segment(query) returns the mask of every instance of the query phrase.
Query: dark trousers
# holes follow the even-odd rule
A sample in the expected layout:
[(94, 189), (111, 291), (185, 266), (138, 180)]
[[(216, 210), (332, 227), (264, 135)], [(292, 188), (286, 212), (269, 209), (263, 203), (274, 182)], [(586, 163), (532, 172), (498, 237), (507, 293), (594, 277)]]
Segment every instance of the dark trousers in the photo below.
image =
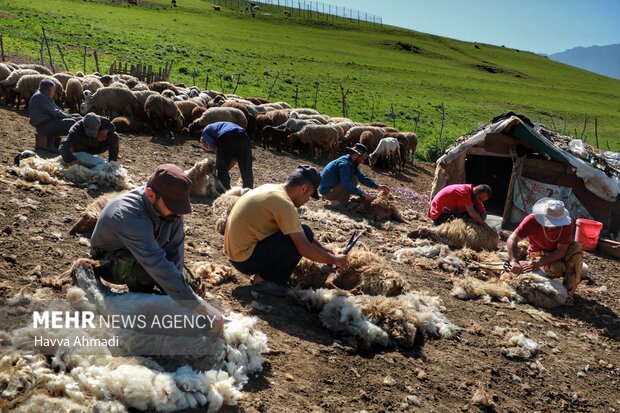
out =
[(112, 132), (107, 134), (106, 140), (99, 142), (93, 146), (82, 144), (74, 144), (70, 147), (72, 152), (86, 152), (92, 154), (100, 154), (109, 150), (108, 161), (118, 161), (119, 145), (119, 136), (116, 132)]
[(75, 124), (77, 120), (73, 118), (66, 118), (62, 119), (57, 119), (47, 122), (36, 127), (36, 131), (41, 135), (53, 137), (54, 136), (66, 136), (68, 133), (70, 128)]
[[(293, 271), (301, 259), (301, 256), (297, 250), (295, 245), (290, 236), (285, 235), (280, 231), (258, 242), (250, 258), (243, 262), (230, 262), (239, 271), (248, 275), (258, 274), (265, 280), (271, 281), (283, 286), (287, 285)], [(312, 243), (314, 239), (313, 231), (306, 225), (302, 225), (303, 230), (308, 240)]]
[(449, 212), (451, 213), (444, 213), (440, 215), (437, 219), (432, 221), (433, 226), (438, 226), (442, 224), (450, 221), (456, 218), (462, 218), (463, 214), (458, 213), (454, 212)]
[(253, 188), (252, 155), (252, 148), (250, 138), (247, 133), (232, 131), (223, 135), (217, 140), (216, 159), (216, 168), (219, 180), (226, 189), (230, 189), (230, 181), (229, 168), (232, 161), (236, 159), (238, 164), (244, 188)]

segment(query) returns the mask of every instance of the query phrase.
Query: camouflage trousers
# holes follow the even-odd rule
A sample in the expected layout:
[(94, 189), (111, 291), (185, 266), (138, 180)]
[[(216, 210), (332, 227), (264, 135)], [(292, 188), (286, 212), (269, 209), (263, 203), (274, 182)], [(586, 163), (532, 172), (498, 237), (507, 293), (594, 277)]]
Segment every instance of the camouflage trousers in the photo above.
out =
[(93, 251), (91, 255), (102, 263), (95, 270), (95, 274), (104, 280), (110, 283), (120, 285), (126, 285), (130, 291), (137, 292), (152, 292), (153, 288), (158, 285), (151, 277), (148, 273), (137, 261), (127, 249), (115, 250), (117, 251), (103, 252)]
[[(574, 293), (581, 280), (582, 269), (583, 265), (583, 250), (581, 244), (571, 240), (566, 254), (562, 259), (546, 266), (542, 267), (546, 274), (550, 278), (563, 278), (563, 284), (571, 294)], [(528, 257), (529, 259), (538, 258), (549, 254), (547, 252), (543, 251), (532, 252)]]

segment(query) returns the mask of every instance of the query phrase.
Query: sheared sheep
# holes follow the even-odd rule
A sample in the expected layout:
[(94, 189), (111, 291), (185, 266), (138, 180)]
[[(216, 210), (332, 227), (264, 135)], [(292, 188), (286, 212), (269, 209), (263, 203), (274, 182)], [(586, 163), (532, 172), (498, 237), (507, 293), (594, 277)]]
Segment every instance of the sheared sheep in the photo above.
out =
[(327, 158), (332, 158), (337, 148), (339, 135), (338, 129), (331, 125), (305, 125), (301, 131), (288, 135), (287, 144), (290, 148), (294, 142), (299, 141), (304, 144), (309, 145), (310, 151), (313, 157), (315, 156), (315, 147), (319, 147)]
[(87, 76), (82, 79), (82, 85), (83, 91), (89, 91), (92, 93), (90, 94), (94, 93), (99, 89), (104, 87), (103, 84), (98, 78), (90, 76)]
[(379, 158), (387, 158), (388, 165), (392, 165), (395, 163), (400, 166), (400, 145), (397, 139), (389, 137), (387, 138), (382, 138), (379, 142), (376, 148), (369, 156), (369, 163), (372, 168), (376, 163)]
[(104, 115), (110, 118), (121, 116), (133, 117), (138, 111), (138, 101), (135, 95), (129, 89), (110, 87), (98, 88), (90, 97), (85, 93), (86, 113), (94, 112), (100, 115)]
[(202, 116), (191, 123), (189, 127), (189, 132), (190, 136), (195, 137), (199, 136), (205, 126), (216, 122), (225, 121), (235, 123), (243, 128), (247, 128), (247, 119), (242, 111), (236, 108), (226, 107), (222, 108), (217, 107), (213, 108), (209, 108)]
[(144, 107), (147, 116), (151, 123), (152, 128), (156, 131), (170, 132), (171, 131), (180, 131), (183, 127), (184, 117), (175, 103), (176, 102), (157, 94), (149, 96), (146, 100)]
[(216, 221), (215, 225), (217, 232), (223, 235), (225, 230), (226, 222), (232, 208), (242, 195), (250, 191), (249, 188), (233, 187), (217, 198), (212, 205), (212, 214)]

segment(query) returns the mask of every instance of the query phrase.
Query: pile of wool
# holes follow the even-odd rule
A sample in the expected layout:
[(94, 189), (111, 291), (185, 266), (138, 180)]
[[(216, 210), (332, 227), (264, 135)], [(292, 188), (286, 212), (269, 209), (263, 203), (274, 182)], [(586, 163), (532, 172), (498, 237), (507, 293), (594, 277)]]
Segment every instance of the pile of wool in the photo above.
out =
[(536, 307), (551, 308), (563, 305), (566, 301), (568, 295), (565, 286), (557, 280), (548, 278), (538, 273), (524, 273), (517, 275), (505, 272), (501, 277), (490, 279), (486, 281), (470, 277), (454, 280), (454, 286), (451, 294), (457, 298), (465, 300), (481, 298), (487, 303), (495, 299), (505, 302), (518, 303), (526, 302)]
[(216, 286), (224, 283), (237, 281), (234, 269), (229, 266), (206, 261), (201, 261), (193, 263), (191, 267), (194, 274), (202, 279), (202, 282), (208, 287)]
[[(105, 328), (89, 329), (53, 329), (26, 327), (11, 331), (12, 355), (5, 355), (0, 361), (0, 366), (10, 367), (10, 374), (0, 374), (0, 388), (4, 389), (0, 406), (17, 411), (102, 411), (125, 412), (132, 410), (173, 411), (208, 405), (208, 412), (216, 412), (224, 405), (235, 405), (242, 397), (241, 388), (247, 383), (249, 374), (262, 370), (262, 355), (268, 351), (267, 338), (256, 326), (256, 319), (235, 313), (226, 315), (227, 322), (224, 327), (223, 340), (212, 338), (205, 344), (218, 352), (202, 356), (175, 356), (178, 367), (168, 371), (161, 362), (141, 357), (115, 356), (119, 349), (105, 346), (96, 348), (48, 346), (45, 350), (48, 357), (41, 355), (27, 356), (41, 347), (35, 348), (34, 337), (72, 339), (77, 335), (103, 339), (109, 332)], [(106, 309), (135, 305), (136, 314), (143, 314), (154, 308), (171, 310), (170, 314), (177, 314), (178, 304), (168, 297), (137, 293), (114, 294), (101, 284), (86, 265), (75, 270), (74, 276), (80, 288), (74, 287), (68, 290), (66, 298), (49, 305), (49, 309), (68, 311), (93, 311), (97, 314), (109, 314)], [(142, 340), (131, 343), (140, 351), (148, 341), (155, 341), (152, 335), (143, 335)]]
[(82, 186), (95, 185), (103, 187), (115, 187), (121, 189), (132, 189), (134, 185), (129, 177), (126, 169), (116, 162), (105, 162), (102, 158), (83, 152), (76, 152), (75, 157), (80, 161), (72, 165), (65, 164), (60, 156), (49, 159), (43, 159), (36, 155), (25, 157), (19, 160), (19, 165), (12, 170), (25, 181), (56, 185), (70, 182)]
[(506, 357), (510, 359), (519, 359), (523, 360), (532, 358), (538, 353), (539, 347), (535, 341), (528, 338), (522, 333), (515, 330), (496, 326), (493, 331), (492, 334), (502, 339), (502, 343), (501, 353)]
[(467, 267), (467, 263), (445, 245), (440, 243), (434, 243), (427, 239), (414, 239), (412, 247), (401, 248), (393, 253), (394, 260), (398, 262), (402, 262), (419, 266), (428, 269), (440, 269), (452, 273), (461, 273), (466, 271)]
[(212, 205), (212, 213), (216, 221), (216, 228), (217, 232), (223, 235), (225, 230), (226, 222), (231, 210), (241, 196), (250, 191), (250, 188), (233, 187), (227, 191), (215, 200)]
[(409, 235), (410, 238), (426, 238), (445, 244), (452, 248), (460, 248), (467, 247), (477, 251), (484, 250), (497, 250), (500, 239), (496, 236), (486, 227), (467, 220), (459, 219), (454, 219), (450, 221), (435, 227), (420, 227), (412, 231)]
[(338, 294), (335, 290), (320, 289), (316, 290), (297, 290), (300, 301), (306, 304), (311, 311), (317, 311), (324, 327), (347, 340), (353, 348), (368, 349), (394, 344), (407, 348), (412, 347), (418, 332), (428, 336), (451, 338), (457, 335), (460, 329), (448, 321), (441, 311), (445, 310), (439, 298), (416, 292), (411, 292), (394, 297), (361, 295), (355, 296)]
[(334, 271), (332, 267), (302, 259), (294, 272), (292, 282), (302, 288), (335, 288), (355, 294), (365, 294), (372, 295), (395, 296), (410, 290), (409, 283), (397, 272), (393, 270), (389, 263), (380, 256), (372, 252), (364, 250), (358, 247), (353, 249), (348, 255), (349, 264), (347, 268)]
[(395, 202), (396, 200), (395, 196), (391, 193), (380, 191), (374, 199), (370, 202), (365, 201), (363, 198), (354, 198), (347, 206), (349, 210), (352, 210), (378, 220), (381, 221), (393, 220), (397, 222), (406, 222), (397, 207)]
[(299, 209), (300, 218), (317, 223), (329, 228), (329, 233), (326, 233), (321, 236), (321, 242), (328, 243), (334, 242), (345, 243), (348, 241), (353, 231), (361, 231), (369, 234), (373, 229), (366, 220), (356, 221), (344, 214), (335, 212), (324, 208), (320, 208), (316, 210), (312, 210), (302, 205)]

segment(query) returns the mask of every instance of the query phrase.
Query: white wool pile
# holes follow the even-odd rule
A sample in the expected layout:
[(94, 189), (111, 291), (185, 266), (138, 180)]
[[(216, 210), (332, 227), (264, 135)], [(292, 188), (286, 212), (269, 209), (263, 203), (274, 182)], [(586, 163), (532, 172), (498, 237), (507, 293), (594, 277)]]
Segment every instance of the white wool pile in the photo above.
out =
[(324, 208), (320, 208), (316, 210), (312, 210), (304, 206), (297, 209), (299, 210), (300, 218), (324, 225), (330, 229), (330, 233), (325, 235), (321, 240), (323, 242), (332, 242), (347, 243), (353, 230), (362, 231), (367, 233), (371, 232), (372, 228), (365, 219), (358, 221), (352, 219), (342, 213), (334, 212)]
[[(182, 360), (191, 362), (169, 372), (155, 361), (140, 357), (114, 357), (106, 346), (97, 350), (77, 347), (48, 348), (53, 355), (50, 360), (43, 356), (10, 355), (0, 359), (0, 365), (12, 365), (11, 375), (0, 374), (0, 388), (9, 389), (20, 388), (21, 397), (11, 400), (3, 394), (3, 402), (20, 411), (100, 411), (125, 412), (130, 409), (168, 411), (193, 408), (208, 405), (208, 412), (216, 412), (224, 405), (235, 405), (242, 396), (241, 389), (247, 383), (249, 374), (262, 370), (263, 354), (268, 351), (267, 338), (256, 326), (257, 319), (230, 312), (226, 317), (223, 345), (219, 346), (219, 353), (196, 360), (189, 356)], [(54, 303), (54, 308), (74, 311), (93, 310), (98, 314), (106, 314), (105, 306), (121, 306), (135, 300), (140, 315), (152, 307), (171, 307), (179, 305), (168, 297), (137, 293), (113, 294), (97, 280), (91, 270), (74, 272), (80, 288), (70, 288), (67, 293), (67, 299)], [(13, 351), (33, 351), (35, 335), (50, 338), (74, 337), (78, 332), (71, 329), (49, 329), (26, 327), (11, 332)], [(80, 335), (102, 338), (107, 334), (104, 328), (79, 330)], [(199, 370), (192, 366), (205, 364), (212, 363), (206, 368)], [(141, 340), (152, 340), (151, 336), (146, 336)], [(14, 380), (19, 377), (27, 379)]]
[(535, 341), (526, 337), (523, 333), (511, 329), (499, 327), (496, 326), (492, 333), (503, 339), (502, 344), (501, 353), (506, 357), (510, 359), (529, 359), (533, 357), (538, 353), (539, 347)]
[(472, 277), (466, 277), (461, 279), (455, 279), (451, 295), (460, 299), (465, 300), (476, 299), (481, 298), (485, 303), (489, 303), (496, 299), (503, 302), (510, 302), (514, 303), (523, 301), (522, 299), (513, 288), (498, 280), (485, 281)]
[(445, 309), (440, 299), (436, 297), (417, 292), (411, 292), (394, 297), (374, 296), (363, 295), (359, 296), (340, 295), (334, 290), (320, 289), (316, 290), (297, 290), (301, 302), (306, 304), (310, 310), (319, 312), (319, 316), (323, 326), (333, 333), (345, 337), (356, 346), (365, 349), (376, 347), (383, 347), (395, 343), (403, 347), (412, 347), (417, 331), (426, 335), (447, 338), (455, 337), (460, 328), (454, 325), (447, 320), (441, 311)]
[(95, 185), (105, 187), (116, 187), (120, 189), (130, 189), (135, 186), (129, 177), (127, 170), (116, 162), (106, 162), (100, 157), (83, 152), (76, 152), (75, 157), (80, 161), (72, 165), (65, 164), (60, 156), (49, 159), (43, 159), (36, 155), (21, 160), (17, 169), (21, 178), (27, 181), (48, 184), (62, 184), (64, 180), (78, 185)]
[(207, 261), (200, 261), (192, 264), (191, 268), (195, 275), (200, 277), (207, 286), (216, 286), (228, 282), (232, 282), (236, 281), (236, 274), (233, 268), (229, 266)]

